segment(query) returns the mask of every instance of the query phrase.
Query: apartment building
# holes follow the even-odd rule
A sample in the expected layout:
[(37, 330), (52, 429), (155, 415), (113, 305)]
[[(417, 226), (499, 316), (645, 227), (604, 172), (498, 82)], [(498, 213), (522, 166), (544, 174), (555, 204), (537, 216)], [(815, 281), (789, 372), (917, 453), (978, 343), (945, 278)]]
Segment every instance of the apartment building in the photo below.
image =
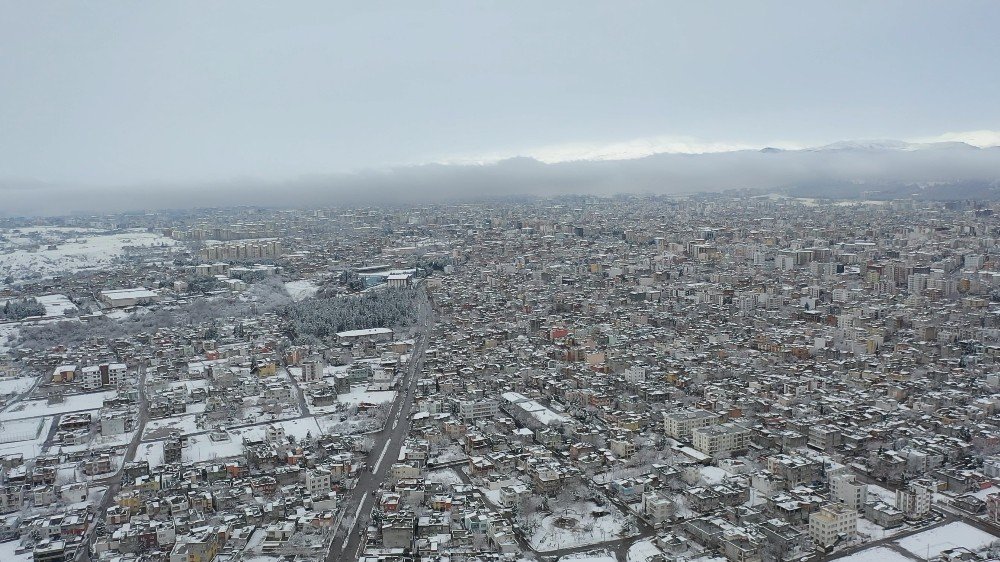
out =
[(684, 440), (690, 440), (695, 429), (718, 424), (721, 417), (709, 411), (697, 409), (691, 409), (668, 413), (664, 417), (664, 428), (667, 435), (675, 439)]
[(809, 533), (814, 542), (824, 547), (829, 547), (842, 538), (847, 538), (857, 533), (857, 511), (841, 504), (827, 504), (809, 516)]
[(695, 428), (692, 432), (692, 440), (694, 448), (700, 452), (713, 457), (718, 458), (740, 451), (746, 450), (750, 442), (751, 433), (749, 429), (735, 424), (721, 424)]
[(903, 512), (907, 519), (918, 519), (926, 515), (930, 512), (932, 496), (935, 490), (934, 483), (928, 480), (923, 479), (910, 482), (906, 490), (897, 490), (896, 495), (896, 508)]
[(863, 508), (867, 501), (867, 485), (858, 481), (855, 475), (848, 474), (842, 474), (831, 477), (830, 482), (830, 494), (831, 500), (838, 502), (857, 511)]
[(459, 401), (459, 417), (466, 422), (473, 422), (480, 419), (495, 419), (498, 412), (498, 401), (490, 399), (482, 399), (480, 400), (467, 400)]

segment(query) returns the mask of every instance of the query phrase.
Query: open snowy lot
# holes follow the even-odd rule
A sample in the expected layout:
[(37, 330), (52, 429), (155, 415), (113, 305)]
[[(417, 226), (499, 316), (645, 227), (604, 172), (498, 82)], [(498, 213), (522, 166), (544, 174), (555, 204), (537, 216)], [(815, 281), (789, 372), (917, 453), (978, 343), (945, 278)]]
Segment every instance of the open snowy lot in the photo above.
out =
[(46, 310), (45, 315), (57, 317), (64, 316), (69, 312), (76, 312), (78, 308), (67, 296), (60, 294), (50, 294), (36, 297), (36, 301), (44, 306)]
[(453, 469), (445, 469), (443, 470), (432, 471), (427, 474), (426, 481), (430, 483), (436, 483), (450, 485), (462, 485), (464, 482), (458, 473)]
[(627, 562), (646, 562), (663, 553), (655, 546), (652, 539), (644, 539), (633, 544), (629, 549), (627, 553)]
[(954, 522), (946, 525), (928, 530), (899, 540), (897, 544), (907, 551), (922, 559), (928, 556), (934, 557), (947, 550), (959, 547), (967, 548), (974, 551), (987, 546), (1000, 538), (962, 522)]
[(97, 410), (102, 407), (105, 399), (115, 397), (116, 391), (101, 392), (82, 394), (66, 395), (61, 402), (50, 403), (46, 400), (34, 400), (19, 402), (0, 414), (0, 421), (4, 421), (74, 412)]
[(551, 502), (552, 513), (537, 512), (528, 517), (527, 526), (531, 530), (529, 541), (532, 547), (539, 552), (544, 552), (594, 544), (627, 536), (621, 533), (627, 522), (626, 517), (612, 504), (602, 507), (587, 500), (563, 505)]
[(20, 394), (30, 389), (37, 379), (34, 377), (11, 377), (9, 378), (0, 379), (0, 396)]
[(17, 337), (19, 332), (19, 324), (13, 323), (7, 323), (3, 324), (0, 324), (0, 353), (6, 353), (10, 351), (11, 345)]
[[(5, 443), (0, 444), (0, 455), (22, 454), (25, 460), (32, 459), (44, 453), (45, 441), (51, 428), (53, 421), (53, 417), (47, 417), (42, 420), (43, 424), (39, 429), (26, 424), (30, 424), (31, 420), (25, 420), (24, 424), (19, 422), (15, 422), (21, 434), (14, 436), (15, 440)], [(31, 436), (34, 432), (35, 436)]]
[(843, 558), (835, 558), (836, 562), (913, 562), (913, 560), (896, 551), (886, 547), (877, 547), (868, 549)]
[(614, 554), (610, 552), (600, 551), (601, 552), (575, 554), (564, 556), (559, 558), (559, 562), (618, 562)]
[(4, 232), (10, 241), (5, 245), (6, 249), (17, 248), (7, 253), (0, 253), (0, 271), (6, 271), (17, 280), (36, 275), (49, 276), (65, 272), (92, 269), (108, 265), (116, 258), (125, 254), (130, 247), (158, 247), (175, 245), (176, 241), (158, 234), (138, 230), (107, 234), (81, 229), (52, 228), (19, 229), (21, 234), (9, 230)]
[(172, 431), (178, 431), (183, 435), (194, 433), (200, 430), (196, 424), (196, 416), (193, 414), (186, 414), (181, 416), (155, 419), (149, 420), (146, 424), (143, 440), (162, 439), (167, 437)]
[[(238, 456), (243, 453), (242, 439), (234, 435), (230, 435), (228, 440), (212, 440), (207, 433), (188, 437), (187, 446), (182, 449), (182, 460), (186, 462), (201, 462)], [(162, 458), (162, 447), (160, 454)]]
[(354, 405), (362, 403), (381, 404), (391, 402), (396, 398), (396, 391), (368, 391), (366, 385), (352, 386), (350, 393), (337, 395), (338, 402)]

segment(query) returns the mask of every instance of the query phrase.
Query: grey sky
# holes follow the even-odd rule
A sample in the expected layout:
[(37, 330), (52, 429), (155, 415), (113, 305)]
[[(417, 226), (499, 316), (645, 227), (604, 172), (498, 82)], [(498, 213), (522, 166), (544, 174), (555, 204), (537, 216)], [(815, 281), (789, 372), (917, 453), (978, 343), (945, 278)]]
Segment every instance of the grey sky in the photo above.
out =
[(535, 156), (614, 145), (673, 146), (672, 141), (719, 144), (712, 146), (811, 145), (853, 138), (932, 138), (951, 132), (1000, 130), (998, 2), (494, 2), (240, 2), (3, 2), (0, 32), (0, 177), (64, 183), (203, 182), (243, 178), (270, 180), (413, 163), (473, 160), (522, 154)]

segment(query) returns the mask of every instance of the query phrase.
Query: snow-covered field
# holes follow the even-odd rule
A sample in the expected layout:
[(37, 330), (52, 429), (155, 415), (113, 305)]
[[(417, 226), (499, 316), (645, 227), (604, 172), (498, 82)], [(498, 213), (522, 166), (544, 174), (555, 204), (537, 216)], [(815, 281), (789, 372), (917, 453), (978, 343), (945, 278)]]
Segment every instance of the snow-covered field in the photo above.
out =
[(292, 300), (297, 302), (313, 296), (316, 294), (319, 288), (316, 284), (308, 280), (299, 280), (284, 283), (285, 288)]
[(896, 551), (886, 547), (874, 547), (876, 548), (867, 549), (849, 556), (835, 559), (836, 562), (913, 562), (913, 560)]
[(77, 311), (78, 307), (66, 296), (61, 294), (50, 294), (36, 297), (36, 301), (45, 306), (46, 311), (45, 316), (65, 316), (68, 311)]
[[(158, 234), (137, 230), (108, 234), (102, 234), (84, 229), (44, 228), (27, 229), (20, 229), (22, 236), (9, 230), (2, 232), (11, 240), (4, 247), (16, 249), (8, 253), (0, 253), (0, 271), (6, 271), (16, 279), (26, 278), (34, 274), (49, 276), (64, 272), (97, 268), (111, 263), (115, 258), (125, 254), (127, 247), (143, 247), (174, 246), (176, 241)], [(33, 248), (35, 240), (25, 236), (31, 232), (41, 233), (41, 238), (36, 241), (41, 244)], [(48, 245), (55, 245), (55, 249), (48, 249)]]
[(9, 443), (32, 440), (36, 439), (39, 435), (43, 426), (44, 417), (4, 422), (0, 437), (0, 443)]
[(868, 493), (870, 498), (873, 495), (878, 497), (882, 501), (890, 505), (895, 505), (896, 496), (894, 492), (880, 486), (871, 484), (873, 485), (868, 485)]
[(149, 420), (146, 424), (143, 440), (161, 439), (165, 438), (173, 431), (178, 431), (183, 435), (194, 433), (200, 430), (196, 424), (196, 416), (193, 414), (185, 414), (185, 415), (173, 417), (154, 419)]
[(20, 377), (16, 378), (7, 378), (0, 380), (0, 395), (20, 394), (30, 389), (36, 380), (36, 377)]
[(136, 460), (147, 460), (152, 468), (163, 464), (163, 441), (156, 441), (154, 442), (141, 443), (137, 449), (135, 457)]
[(347, 394), (340, 394), (337, 398), (338, 402), (354, 405), (365, 403), (379, 404), (391, 402), (396, 398), (396, 391), (367, 391), (365, 384), (351, 387), (351, 392)]
[(0, 455), (22, 454), (26, 461), (44, 453), (44, 443), (52, 426), (53, 418), (48, 417), (44, 419), (44, 424), (38, 432), (36, 437), (24, 440), (13, 441), (8, 443), (0, 444)]
[(899, 540), (897, 544), (920, 559), (928, 556), (933, 557), (946, 550), (959, 547), (964, 547), (975, 551), (988, 545), (1000, 538), (962, 522), (954, 522), (946, 525), (928, 530)]
[(559, 558), (559, 562), (618, 562), (614, 554), (610, 552), (602, 551), (603, 552), (591, 553), (583, 553), (564, 556)]
[[(242, 439), (231, 434), (228, 441), (212, 441), (207, 433), (189, 437), (187, 446), (182, 449), (182, 460), (186, 462), (201, 462), (237, 456), (243, 453)], [(162, 458), (162, 448), (160, 452)]]
[(70, 395), (66, 395), (63, 401), (50, 404), (45, 400), (34, 400), (19, 402), (0, 414), (0, 421), (4, 421), (82, 411), (97, 410), (101, 408), (105, 399), (115, 397), (116, 391), (106, 391), (93, 393)]
[(272, 425), (284, 429), (286, 435), (290, 436), (294, 436), (299, 439), (305, 438), (308, 433), (315, 437), (319, 436), (321, 430), (316, 418), (311, 416), (303, 418), (264, 423), (248, 427), (231, 430), (231, 432), (239, 442), (244, 437), (251, 439), (263, 439), (267, 427)]

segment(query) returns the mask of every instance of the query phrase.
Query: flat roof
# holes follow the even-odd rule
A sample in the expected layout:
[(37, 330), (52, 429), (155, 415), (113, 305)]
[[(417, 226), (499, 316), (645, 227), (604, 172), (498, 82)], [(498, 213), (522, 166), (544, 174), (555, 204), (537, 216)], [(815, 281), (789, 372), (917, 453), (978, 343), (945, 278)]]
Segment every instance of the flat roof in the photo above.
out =
[(337, 337), (343, 338), (367, 336), (392, 334), (394, 330), (387, 328), (371, 328), (369, 329), (353, 330), (336, 333)]
[(137, 288), (114, 290), (106, 290), (99, 292), (102, 296), (113, 299), (128, 298), (147, 298), (160, 296), (158, 294), (143, 287), (135, 287)]

